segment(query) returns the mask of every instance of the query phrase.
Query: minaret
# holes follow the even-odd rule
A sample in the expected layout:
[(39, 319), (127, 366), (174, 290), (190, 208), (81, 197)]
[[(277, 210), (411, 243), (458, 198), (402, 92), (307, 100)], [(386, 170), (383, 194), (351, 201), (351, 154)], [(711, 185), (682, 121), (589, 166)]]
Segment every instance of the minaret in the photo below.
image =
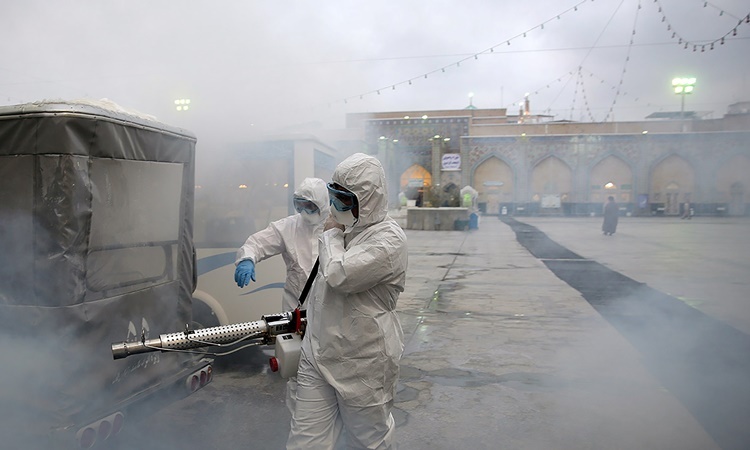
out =
[(474, 94), (475, 93), (471, 92), (467, 95), (469, 96), (470, 104), (466, 107), (463, 109), (477, 109), (473, 104), (473, 98)]
[(524, 105), (524, 110), (523, 114), (526, 116), (530, 115), (530, 108), (529, 93), (527, 93), (525, 94)]

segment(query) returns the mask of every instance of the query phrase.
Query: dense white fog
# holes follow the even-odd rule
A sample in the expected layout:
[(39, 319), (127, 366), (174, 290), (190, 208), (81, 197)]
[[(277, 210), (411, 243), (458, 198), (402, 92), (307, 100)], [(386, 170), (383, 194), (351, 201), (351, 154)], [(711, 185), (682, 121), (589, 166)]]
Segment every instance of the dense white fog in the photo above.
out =
[[(747, 3), (740, 0), (662, 0), (580, 1), (487, 2), (482, 0), (384, 3), (226, 1), (219, 5), (208, 1), (54, 2), (35, 0), (0, 5), (0, 37), (6, 43), (0, 67), (0, 104), (14, 104), (50, 98), (108, 98), (124, 106), (157, 116), (161, 121), (190, 128), (206, 142), (238, 141), (257, 130), (280, 130), (305, 124), (341, 128), (346, 112), (465, 108), (471, 101), (476, 107), (518, 109), (518, 103), (528, 92), (533, 113), (548, 113), (560, 119), (593, 121), (641, 119), (654, 111), (680, 110), (680, 98), (672, 93), (671, 79), (687, 75), (698, 79), (695, 91), (687, 100), (686, 110), (712, 111), (714, 118), (724, 115), (729, 104), (748, 99), (750, 68), (745, 57), (750, 49)], [(173, 101), (190, 98), (190, 110), (177, 112)]]
[[(682, 98), (672, 91), (674, 77), (696, 77), (695, 91), (685, 99), (684, 110), (701, 112), (705, 118), (722, 118), (733, 103), (750, 101), (750, 4), (745, 0), (544, 0), (520, 1), (454, 0), (357, 2), (338, 0), (320, 2), (304, 1), (193, 0), (69, 1), (28, 0), (0, 2), (0, 107), (44, 100), (107, 99), (126, 109), (148, 115), (168, 125), (183, 128), (197, 136), (197, 176), (196, 211), (210, 217), (212, 207), (245, 206), (231, 211), (232, 217), (253, 217), (232, 238), (238, 247), (248, 234), (289, 212), (286, 204), (295, 185), (289, 160), (263, 166), (247, 159), (227, 169), (221, 165), (224, 155), (256, 137), (297, 132), (314, 134), (343, 129), (347, 113), (462, 109), (471, 104), (480, 109), (507, 108), (510, 115), (518, 113), (519, 103), (528, 97), (532, 114), (547, 114), (554, 119), (593, 122), (640, 120), (655, 112), (680, 111)], [(45, 357), (56, 349), (43, 348), (34, 355), (33, 341), (12, 342), (1, 338), (0, 353), (28, 355), (5, 376), (31, 379), (31, 387), (52, 385)], [(224, 195), (218, 191), (244, 183), (250, 167), (258, 169), (248, 189)], [(196, 219), (196, 236), (204, 237), (208, 226)], [(102, 341), (105, 354), (111, 343)]]

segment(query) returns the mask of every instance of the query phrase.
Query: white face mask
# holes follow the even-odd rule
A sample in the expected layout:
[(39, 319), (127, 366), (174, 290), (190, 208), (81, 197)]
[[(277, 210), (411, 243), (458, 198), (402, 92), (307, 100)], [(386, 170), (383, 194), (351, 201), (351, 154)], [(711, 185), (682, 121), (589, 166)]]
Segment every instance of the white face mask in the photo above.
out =
[(313, 213), (308, 213), (304, 211), (300, 213), (304, 221), (309, 225), (317, 225), (323, 222), (324, 218), (320, 212), (321, 211), (317, 211)]
[(333, 205), (330, 209), (331, 213), (335, 221), (342, 225), (346, 227), (353, 227), (358, 222), (358, 218), (354, 217), (352, 210), (349, 210), (344, 212), (338, 211)]

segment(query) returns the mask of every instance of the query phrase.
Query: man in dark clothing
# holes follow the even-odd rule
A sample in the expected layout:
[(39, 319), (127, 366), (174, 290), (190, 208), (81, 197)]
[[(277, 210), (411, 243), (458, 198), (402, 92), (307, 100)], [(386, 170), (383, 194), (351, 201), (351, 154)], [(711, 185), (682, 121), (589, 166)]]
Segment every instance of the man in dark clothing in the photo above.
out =
[(619, 209), (615, 201), (613, 196), (609, 196), (607, 202), (604, 206), (603, 211), (604, 219), (602, 229), (604, 235), (613, 235), (616, 231), (618, 221)]

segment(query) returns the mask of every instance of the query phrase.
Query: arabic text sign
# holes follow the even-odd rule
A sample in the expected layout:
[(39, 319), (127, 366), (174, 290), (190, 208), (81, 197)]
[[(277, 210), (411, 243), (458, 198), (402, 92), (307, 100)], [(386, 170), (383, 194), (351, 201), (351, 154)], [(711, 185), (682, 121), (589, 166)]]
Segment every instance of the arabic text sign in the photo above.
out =
[(442, 170), (460, 170), (461, 166), (461, 155), (457, 153), (451, 153), (442, 155)]

